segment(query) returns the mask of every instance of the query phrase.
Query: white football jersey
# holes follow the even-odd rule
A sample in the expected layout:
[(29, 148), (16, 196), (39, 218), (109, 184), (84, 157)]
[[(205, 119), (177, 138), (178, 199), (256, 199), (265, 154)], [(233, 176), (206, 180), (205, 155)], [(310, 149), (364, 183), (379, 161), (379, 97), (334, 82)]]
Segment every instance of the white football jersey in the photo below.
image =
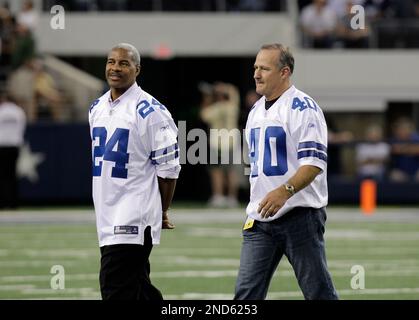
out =
[(1, 103), (0, 104), (0, 147), (18, 147), (22, 145), (24, 141), (24, 135), (26, 124), (26, 117), (24, 111), (20, 107), (15, 104), (11, 102), (6, 101)]
[(98, 236), (100, 246), (116, 244), (143, 244), (144, 229), (150, 225), (153, 244), (159, 244), (162, 221), (162, 206), (157, 177), (177, 179), (180, 171), (179, 158), (179, 150), (177, 140), (177, 128), (168, 110), (153, 97), (134, 83), (123, 95), (114, 101), (110, 99), (110, 90), (92, 104), (89, 111), (89, 120), (92, 143), (93, 199), (95, 208)]
[[(322, 111), (314, 100), (303, 92), (292, 86), (266, 111), (265, 107), (265, 96), (258, 100), (250, 111), (246, 126), (246, 138), (249, 148), (249, 154), (251, 165), (249, 178), (251, 187), (250, 200), (246, 210), (247, 216), (260, 221), (270, 221), (278, 218), (296, 206), (320, 208), (326, 206), (328, 201), (327, 178), (327, 125)], [(311, 184), (291, 197), (275, 215), (263, 220), (257, 211), (259, 204), (267, 194), (288, 181), (302, 165), (313, 165), (323, 170)]]

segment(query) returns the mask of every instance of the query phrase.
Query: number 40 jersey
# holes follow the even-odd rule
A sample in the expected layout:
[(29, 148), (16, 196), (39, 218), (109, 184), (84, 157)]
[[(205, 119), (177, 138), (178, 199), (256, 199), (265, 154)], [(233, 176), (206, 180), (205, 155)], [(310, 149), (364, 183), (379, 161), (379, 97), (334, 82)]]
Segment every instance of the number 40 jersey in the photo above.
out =
[(169, 111), (153, 97), (134, 83), (124, 94), (114, 101), (110, 100), (110, 90), (92, 104), (89, 111), (89, 119), (92, 142), (93, 199), (95, 208), (99, 246), (128, 243), (135, 244), (143, 244), (144, 229), (150, 225), (153, 244), (159, 244), (162, 221), (162, 206), (157, 177), (177, 179), (180, 171), (177, 137), (177, 129)]
[[(320, 208), (326, 206), (328, 201), (327, 178), (327, 125), (322, 111), (314, 100), (303, 92), (292, 86), (266, 111), (265, 107), (265, 96), (258, 100), (250, 111), (246, 126), (246, 138), (249, 148), (251, 170), (249, 178), (251, 187), (250, 200), (246, 210), (247, 216), (260, 221), (270, 221), (278, 218), (295, 207), (307, 207)], [(295, 174), (299, 167), (305, 165), (310, 165), (319, 167), (322, 171), (311, 184), (291, 197), (285, 204), (274, 216), (264, 219), (257, 212), (259, 204), (268, 193), (285, 183)]]

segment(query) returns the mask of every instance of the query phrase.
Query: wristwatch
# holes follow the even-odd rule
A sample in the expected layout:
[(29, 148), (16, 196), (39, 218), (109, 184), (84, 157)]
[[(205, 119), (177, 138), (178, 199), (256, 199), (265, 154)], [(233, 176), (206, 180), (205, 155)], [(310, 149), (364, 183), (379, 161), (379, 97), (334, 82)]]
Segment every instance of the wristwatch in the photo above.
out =
[(292, 196), (296, 193), (295, 188), (293, 185), (287, 183), (283, 185), (285, 186), (285, 188), (290, 194)]

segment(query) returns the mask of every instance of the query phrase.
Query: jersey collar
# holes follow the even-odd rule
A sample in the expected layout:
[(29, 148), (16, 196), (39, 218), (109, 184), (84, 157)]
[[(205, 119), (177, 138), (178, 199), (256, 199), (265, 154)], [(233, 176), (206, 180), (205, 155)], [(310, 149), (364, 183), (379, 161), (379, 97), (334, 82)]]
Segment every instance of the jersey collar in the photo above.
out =
[[(282, 102), (283, 100), (287, 98), (287, 96), (291, 94), (294, 91), (295, 87), (294, 85), (291, 85), (287, 90), (283, 92), (283, 93), (280, 97), (279, 96), (275, 102), (268, 110), (272, 109), (273, 106), (278, 104)], [(263, 102), (263, 107), (265, 110), (265, 105), (266, 97), (264, 97)]]
[(113, 101), (112, 102), (111, 94), (111, 90), (109, 91), (108, 100), (109, 103), (111, 107), (114, 107), (118, 105), (122, 102), (128, 99), (134, 94), (141, 91), (141, 89), (136, 82), (134, 82), (131, 87), (130, 87), (118, 98)]

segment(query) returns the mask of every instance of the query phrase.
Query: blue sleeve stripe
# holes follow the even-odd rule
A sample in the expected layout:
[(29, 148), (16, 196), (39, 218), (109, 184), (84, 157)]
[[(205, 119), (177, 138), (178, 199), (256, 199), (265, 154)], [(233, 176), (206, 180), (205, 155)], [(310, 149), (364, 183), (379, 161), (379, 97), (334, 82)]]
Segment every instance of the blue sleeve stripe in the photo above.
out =
[(166, 163), (179, 157), (179, 153), (180, 152), (176, 151), (175, 152), (171, 154), (157, 159), (153, 159), (151, 160), (153, 165), (158, 165)]
[(156, 150), (151, 152), (150, 157), (150, 159), (154, 159), (158, 157), (160, 157), (167, 154), (172, 152), (176, 150), (178, 150), (178, 143), (176, 143), (168, 147)]
[(320, 143), (317, 143), (313, 141), (306, 141), (308, 142), (303, 142), (299, 143), (298, 148), (298, 150), (308, 148), (315, 148), (318, 150), (322, 151), (327, 152), (327, 147), (324, 145)]
[(307, 150), (305, 151), (299, 151), (297, 155), (298, 159), (309, 157), (315, 157), (320, 159), (326, 162), (327, 162), (327, 155), (324, 154), (324, 153), (313, 150)]
[(91, 113), (91, 112), (96, 105), (100, 102), (100, 99), (96, 99), (91, 105), (89, 108), (89, 113)]

